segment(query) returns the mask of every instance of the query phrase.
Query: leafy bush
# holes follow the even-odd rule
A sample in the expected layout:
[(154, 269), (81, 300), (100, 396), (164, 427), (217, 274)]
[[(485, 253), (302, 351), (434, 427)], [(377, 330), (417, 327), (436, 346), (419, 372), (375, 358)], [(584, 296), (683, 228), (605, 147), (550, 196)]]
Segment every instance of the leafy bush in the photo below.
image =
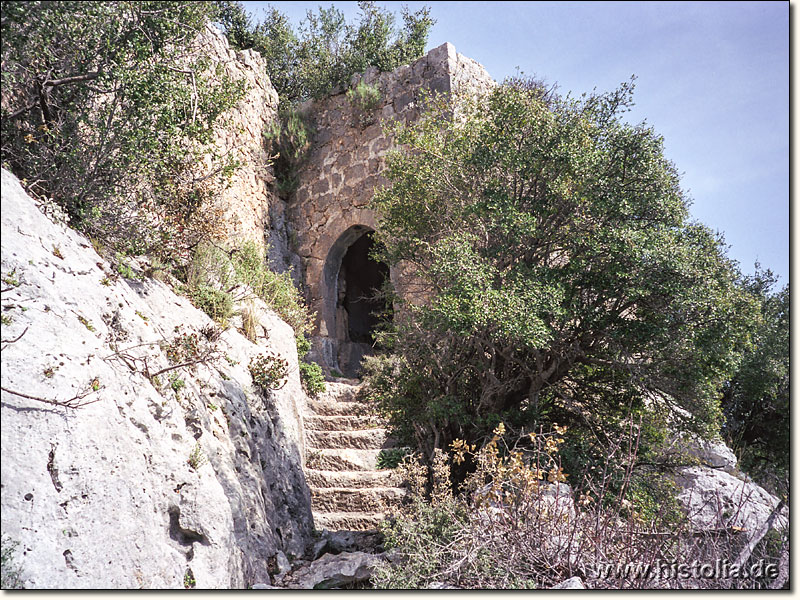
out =
[[(214, 128), (243, 95), (245, 86), (216, 70), (195, 40), (216, 12), (210, 3), (150, 1), (144, 2), (4, 2), (2, 26), (3, 99), (2, 118), (2, 160), (34, 195), (51, 198), (66, 209), (72, 224), (97, 239), (110, 250), (126, 254), (161, 253), (181, 258), (198, 240), (217, 234), (218, 215), (206, 201), (238, 165), (231, 159), (215, 154), (211, 144)], [(204, 155), (212, 156), (210, 165), (200, 160)]]
[(296, 335), (296, 342), (299, 364), (300, 378), (304, 389), (308, 395), (313, 397), (318, 395), (326, 390), (326, 385), (323, 373), (321, 368), (318, 364), (307, 362), (303, 360), (311, 348), (311, 343), (304, 334)]
[(214, 288), (209, 286), (202, 285), (189, 289), (189, 297), (194, 305), (202, 310), (217, 322), (224, 324), (233, 314), (233, 299), (229, 293)]
[(356, 87), (347, 91), (346, 97), (356, 112), (358, 124), (363, 128), (372, 123), (375, 119), (372, 113), (380, 103), (381, 99), (381, 94), (379, 89), (375, 86), (359, 81)]
[(174, 337), (170, 342), (161, 344), (169, 361), (174, 364), (178, 364), (199, 357), (200, 353), (199, 342), (199, 336), (195, 333), (183, 333)]
[(266, 353), (252, 358), (248, 366), (250, 372), (254, 382), (264, 390), (278, 390), (282, 388), (288, 380), (288, 362), (284, 359), (272, 353)]
[(225, 250), (213, 244), (201, 244), (196, 248), (186, 276), (187, 295), (213, 318), (226, 319), (232, 315), (233, 300), (246, 300), (254, 295), (262, 300), (294, 329), (296, 335), (301, 335), (310, 329), (313, 317), (309, 312), (289, 273), (276, 273), (268, 268), (263, 250), (253, 242), (246, 242), (240, 249)]
[(312, 98), (321, 98), (336, 88), (348, 86), (352, 75), (363, 72), (371, 65), (382, 71), (390, 71), (421, 56), (424, 51), (430, 29), (434, 23), (427, 7), (412, 14), (406, 8), (402, 9), (403, 27), (397, 28), (395, 15), (371, 2), (359, 1), (360, 16), (357, 23), (347, 23), (342, 12), (334, 7), (327, 9), (320, 7), (316, 13), (309, 11), (297, 31), (279, 10), (271, 8), (262, 22), (254, 25), (240, 3), (229, 1), (216, 2), (220, 10), (219, 20), (231, 44), (240, 49), (254, 48), (266, 59), (270, 78), (277, 91), (284, 107)]
[(391, 420), (414, 437), (418, 448), (430, 457), (432, 446), (445, 447), (457, 437), (482, 438), (498, 420), (515, 419), (527, 425), (547, 424), (553, 411), (563, 412), (566, 425), (584, 422), (602, 438), (622, 428), (628, 414), (667, 413), (677, 427), (712, 435), (720, 425), (719, 391), (747, 349), (758, 305), (743, 288), (736, 265), (726, 257), (720, 236), (688, 219), (687, 203), (675, 168), (663, 155), (663, 140), (648, 127), (625, 124), (621, 116), (632, 101), (631, 83), (609, 94), (592, 94), (578, 100), (559, 97), (536, 81), (512, 80), (478, 97), (457, 98), (460, 119), (451, 119), (453, 103), (432, 98), (417, 123), (396, 125), (399, 147), (389, 158), (386, 174), (391, 185), (376, 193), (373, 204), (382, 224), (376, 233), (382, 260), (390, 266), (406, 261), (420, 302), (398, 298), (400, 309), (384, 342), (397, 354), (369, 386), (389, 411)]
[(269, 152), (272, 156), (277, 189), (281, 197), (288, 198), (295, 192), (299, 184), (300, 171), (307, 158), (311, 143), (311, 131), (304, 115), (296, 109), (282, 109), (279, 113), (278, 117), (264, 133)]
[(302, 386), (306, 393), (310, 396), (315, 397), (326, 390), (326, 382), (321, 368), (318, 364), (301, 361), (299, 363), (299, 370)]
[(300, 292), (295, 286), (290, 273), (286, 272), (277, 273), (268, 268), (265, 258), (265, 252), (252, 242), (247, 242), (239, 249), (233, 252), (231, 257), (235, 280), (239, 283), (248, 287), (285, 321), (294, 329), (296, 337), (302, 335), (310, 330), (313, 320), (313, 316), (309, 311)]

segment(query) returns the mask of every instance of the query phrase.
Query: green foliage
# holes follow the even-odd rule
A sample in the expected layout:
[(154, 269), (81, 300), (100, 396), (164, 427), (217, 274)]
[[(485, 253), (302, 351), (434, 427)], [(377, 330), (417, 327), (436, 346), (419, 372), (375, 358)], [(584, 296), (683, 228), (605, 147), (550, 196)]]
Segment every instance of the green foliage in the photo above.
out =
[(268, 268), (263, 250), (253, 242), (246, 242), (241, 248), (228, 251), (212, 244), (200, 244), (195, 251), (187, 275), (187, 293), (196, 305), (206, 311), (213, 318), (224, 321), (232, 315), (233, 290), (239, 286), (242, 293), (236, 298), (244, 300), (253, 294), (262, 300), (294, 329), (296, 335), (300, 335), (310, 330), (312, 318), (299, 291), (294, 285), (290, 273), (276, 273)]
[(226, 323), (233, 313), (233, 300), (230, 294), (221, 290), (216, 289), (210, 286), (200, 285), (189, 290), (189, 297), (194, 305), (202, 310), (218, 323)]
[(172, 375), (170, 378), (170, 386), (177, 396), (180, 392), (185, 386), (185, 382), (176, 375)]
[(398, 467), (403, 460), (411, 454), (408, 448), (389, 448), (387, 449), (381, 449), (376, 462), (376, 467), (379, 469), (394, 469)]
[(372, 113), (380, 103), (381, 99), (381, 94), (379, 89), (375, 86), (359, 81), (356, 87), (347, 91), (346, 96), (349, 102), (356, 112), (358, 123), (362, 129), (372, 123), (375, 119)]
[(16, 589), (24, 589), (20, 568), (17, 563), (16, 553), (19, 543), (4, 534), (1, 541), (0, 556), (0, 586), (3, 590)]
[(305, 358), (308, 353), (311, 349), (312, 345), (310, 340), (304, 335), (297, 335), (295, 340), (298, 357), (300, 359)]
[(285, 321), (293, 328), (296, 336), (301, 336), (310, 330), (312, 323), (313, 317), (306, 306), (300, 291), (296, 288), (289, 272), (277, 273), (268, 268), (264, 252), (255, 243), (247, 242), (239, 249), (233, 252), (231, 260), (235, 281), (248, 287)]
[(757, 267), (755, 276), (746, 278), (745, 287), (761, 302), (761, 318), (752, 349), (746, 353), (741, 365), (725, 387), (722, 404), (725, 418), (724, 433), (741, 455), (741, 467), (774, 492), (787, 491), (790, 448), (790, 327), (790, 296), (788, 283), (780, 291), (772, 292), (776, 279), (769, 270), (762, 271)]
[(418, 122), (395, 128), (401, 148), (390, 156), (386, 173), (391, 185), (376, 194), (373, 204), (380, 216), (381, 259), (392, 267), (403, 261), (412, 266), (417, 302), (397, 299), (402, 308), (382, 343), (397, 355), (376, 369), (369, 386), (401, 433), (414, 436), (418, 447), (430, 456), (433, 445), (446, 445), (457, 435), (480, 438), (498, 417), (532, 425), (563, 412), (565, 424), (584, 422), (604, 439), (632, 415), (669, 412), (677, 427), (713, 434), (719, 424), (719, 391), (747, 347), (758, 304), (740, 287), (738, 271), (724, 253), (721, 237), (688, 219), (687, 203), (675, 168), (663, 155), (663, 141), (650, 127), (625, 124), (620, 117), (631, 103), (632, 83), (610, 94), (594, 94), (577, 99), (557, 97), (538, 82), (512, 80), (479, 98), (459, 98), (459, 120), (449, 119), (453, 105), (434, 98)]
[(173, 338), (170, 342), (161, 345), (169, 361), (174, 365), (179, 364), (199, 358), (201, 353), (199, 336), (195, 333), (181, 333)]
[[(216, 12), (209, 2), (69, 2), (4, 2), (2, 26), (2, 83), (5, 96), (2, 111), (2, 162), (15, 172), (32, 193), (52, 198), (66, 209), (72, 224), (104, 242), (109, 249), (132, 254), (158, 251), (178, 255), (214, 232), (215, 220), (206, 200), (237, 166), (231, 159), (214, 155), (210, 145), (215, 126), (244, 93), (243, 83), (233, 81), (209, 61), (196, 38)], [(199, 158), (212, 151), (211, 165), (204, 165)]]
[(193, 470), (197, 471), (201, 467), (209, 461), (206, 456), (203, 452), (201, 447), (198, 442), (194, 447), (187, 461)]
[(266, 353), (252, 358), (248, 366), (250, 372), (254, 382), (264, 390), (278, 390), (282, 388), (288, 380), (288, 362), (284, 359), (272, 353)]
[(296, 190), (299, 184), (300, 171), (308, 155), (311, 143), (311, 133), (305, 116), (296, 109), (289, 108), (280, 110), (278, 117), (264, 134), (270, 153), (273, 157), (274, 173), (279, 194), (284, 198), (289, 198)]
[(324, 376), (321, 367), (315, 363), (299, 361), (299, 370), (302, 386), (306, 393), (310, 396), (315, 397), (326, 390), (326, 385)]
[(254, 25), (240, 3), (228, 1), (216, 2), (220, 11), (220, 22), (232, 45), (241, 49), (254, 48), (266, 59), (270, 78), (280, 97), (283, 107), (312, 98), (321, 98), (335, 89), (348, 86), (351, 77), (373, 65), (381, 71), (390, 71), (421, 56), (424, 51), (429, 31), (434, 22), (427, 7), (410, 14), (406, 8), (402, 9), (403, 26), (397, 28), (395, 15), (371, 2), (359, 1), (360, 15), (357, 23), (347, 23), (342, 12), (332, 6), (327, 9), (320, 7), (316, 13), (309, 11), (296, 32), (280, 10), (271, 8), (262, 22)]
[(326, 390), (326, 385), (324, 376), (321, 368), (318, 364), (304, 361), (304, 359), (311, 348), (311, 341), (303, 334), (296, 335), (296, 342), (299, 364), (299, 371), (302, 385), (306, 393), (310, 396), (315, 397)]

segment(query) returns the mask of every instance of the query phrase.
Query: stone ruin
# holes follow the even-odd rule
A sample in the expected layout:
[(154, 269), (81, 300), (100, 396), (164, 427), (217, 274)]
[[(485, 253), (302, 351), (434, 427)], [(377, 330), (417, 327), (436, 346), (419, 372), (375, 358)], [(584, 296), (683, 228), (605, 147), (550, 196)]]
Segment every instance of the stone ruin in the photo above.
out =
[(324, 99), (307, 102), (300, 107), (314, 132), (308, 157), (301, 170), (298, 188), (288, 200), (278, 197), (263, 133), (276, 120), (278, 99), (269, 81), (264, 60), (255, 51), (233, 51), (221, 32), (208, 30), (209, 46), (216, 61), (224, 65), (232, 76), (246, 80), (249, 92), (233, 113), (231, 121), (217, 135), (218, 151), (235, 155), (242, 165), (218, 201), (224, 212), (230, 241), (239, 244), (249, 239), (267, 246), (271, 267), (278, 272), (289, 271), (305, 295), (310, 309), (316, 314), (310, 356), (329, 373), (333, 370), (348, 376), (357, 375), (361, 358), (373, 350), (373, 332), (386, 308), (372, 297), (388, 278), (399, 293), (403, 294), (403, 276), (369, 257), (377, 217), (369, 207), (374, 190), (387, 182), (382, 176), (387, 153), (394, 145), (383, 124), (399, 119), (409, 121), (418, 117), (420, 92), (450, 93), (463, 90), (487, 90), (495, 83), (480, 64), (457, 53), (453, 45), (445, 43), (409, 65), (381, 74), (374, 67), (352, 78), (351, 89), (361, 81), (380, 90), (380, 102), (366, 115), (348, 101), (345, 89), (336, 90)]
[(481, 64), (456, 53), (452, 44), (445, 43), (411, 64), (400, 67), (392, 72), (380, 73), (374, 68), (352, 78), (351, 88), (362, 81), (379, 89), (382, 100), (366, 118), (348, 101), (345, 90), (304, 106), (315, 133), (309, 159), (301, 174), (300, 183), (288, 210), (290, 224), (296, 233), (295, 250), (302, 261), (302, 278), (310, 308), (317, 313), (313, 341), (313, 358), (324, 366), (350, 376), (357, 374), (361, 358), (372, 351), (374, 329), (388, 309), (374, 295), (388, 278), (401, 294), (403, 287), (402, 277), (387, 266), (376, 262), (369, 255), (373, 242), (370, 234), (376, 228), (376, 216), (369, 206), (374, 190), (387, 182), (381, 174), (385, 167), (385, 156), (394, 144), (381, 123), (399, 119), (411, 121), (419, 115), (418, 100), (422, 89), (446, 94), (462, 88), (477, 90), (487, 89), (494, 83)]

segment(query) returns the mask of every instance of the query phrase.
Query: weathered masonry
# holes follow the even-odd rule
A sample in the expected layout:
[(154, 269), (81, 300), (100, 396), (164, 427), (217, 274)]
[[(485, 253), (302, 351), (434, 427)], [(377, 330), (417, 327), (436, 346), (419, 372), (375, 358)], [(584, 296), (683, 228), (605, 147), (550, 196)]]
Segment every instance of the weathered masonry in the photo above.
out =
[(386, 182), (381, 175), (385, 165), (385, 158), (393, 143), (380, 122), (398, 119), (411, 120), (418, 116), (418, 100), (422, 89), (443, 93), (464, 89), (486, 89), (494, 82), (479, 63), (456, 53), (452, 44), (445, 43), (410, 65), (401, 66), (393, 72), (379, 74), (375, 68), (353, 78), (353, 87), (360, 80), (379, 89), (382, 100), (370, 114), (362, 115), (348, 100), (344, 91), (303, 107), (315, 132), (309, 159), (301, 175), (299, 187), (289, 208), (289, 219), (296, 236), (296, 249), (302, 261), (304, 282), (310, 307), (317, 314), (313, 342), (313, 358), (319, 363), (348, 375), (356, 374), (361, 359), (373, 346), (372, 332), (386, 308), (371, 298), (388, 277), (400, 292), (402, 287), (398, 274), (369, 258), (372, 231), (376, 228), (376, 217), (369, 205), (374, 189)]

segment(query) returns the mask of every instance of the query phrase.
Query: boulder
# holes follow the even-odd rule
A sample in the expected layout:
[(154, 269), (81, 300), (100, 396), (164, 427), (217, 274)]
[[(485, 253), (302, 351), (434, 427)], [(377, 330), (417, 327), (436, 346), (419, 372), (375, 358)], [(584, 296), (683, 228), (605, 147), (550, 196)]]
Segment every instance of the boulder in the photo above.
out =
[(582, 580), (579, 576), (574, 576), (566, 580), (565, 580), (549, 589), (558, 590), (585, 589), (586, 588)]
[(370, 554), (362, 552), (345, 552), (337, 555), (326, 554), (306, 567), (294, 574), (294, 583), (291, 587), (299, 589), (334, 589), (366, 582), (371, 576), (376, 565), (382, 560), (379, 555)]
[[(749, 533), (757, 531), (766, 520), (777, 505), (779, 500), (750, 480), (743, 480), (723, 471), (700, 466), (680, 468), (674, 480), (681, 487), (677, 498), (687, 511), (689, 519), (696, 528), (740, 527)], [(787, 527), (786, 517), (780, 517), (776, 523), (777, 528)]]

